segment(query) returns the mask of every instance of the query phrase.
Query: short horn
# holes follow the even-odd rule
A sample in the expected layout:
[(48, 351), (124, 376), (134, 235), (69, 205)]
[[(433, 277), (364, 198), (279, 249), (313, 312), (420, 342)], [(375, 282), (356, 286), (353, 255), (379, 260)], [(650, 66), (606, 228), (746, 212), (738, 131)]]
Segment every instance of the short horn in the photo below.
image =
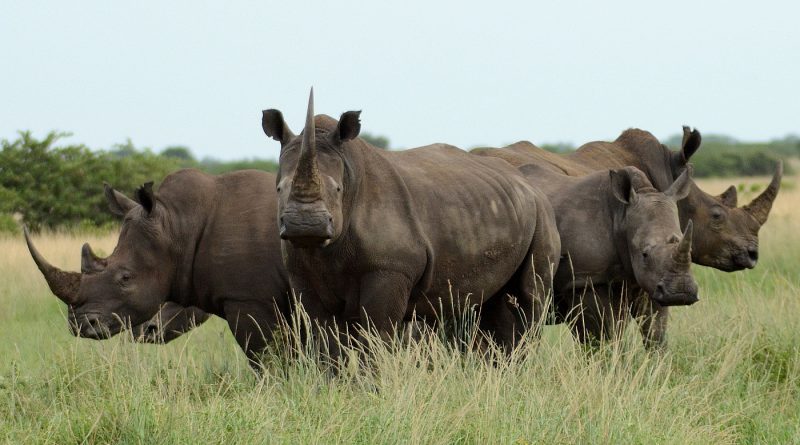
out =
[(23, 227), (25, 239), (30, 253), (37, 266), (45, 278), (52, 293), (68, 305), (74, 303), (77, 298), (78, 291), (80, 284), (81, 274), (76, 272), (69, 272), (61, 270), (51, 265), (39, 252), (34, 245), (30, 237), (27, 227)]
[(82, 273), (88, 273), (96, 271), (100, 269), (104, 266), (103, 260), (96, 256), (87, 242), (82, 246), (81, 259), (81, 269)]
[(749, 204), (743, 207), (746, 212), (753, 216), (760, 225), (763, 225), (767, 220), (773, 203), (776, 198), (780, 188), (783, 171), (783, 163), (779, 160), (776, 171), (768, 187), (757, 197)]
[(676, 249), (673, 256), (674, 261), (679, 264), (688, 266), (691, 262), (691, 249), (693, 233), (693, 224), (692, 220), (689, 220), (683, 234), (683, 237)]
[(316, 158), (315, 124), (314, 119), (313, 88), (310, 93), (306, 119), (303, 135), (300, 155), (298, 161), (292, 186), (292, 194), (294, 198), (303, 201), (313, 201), (321, 197), (321, 180)]

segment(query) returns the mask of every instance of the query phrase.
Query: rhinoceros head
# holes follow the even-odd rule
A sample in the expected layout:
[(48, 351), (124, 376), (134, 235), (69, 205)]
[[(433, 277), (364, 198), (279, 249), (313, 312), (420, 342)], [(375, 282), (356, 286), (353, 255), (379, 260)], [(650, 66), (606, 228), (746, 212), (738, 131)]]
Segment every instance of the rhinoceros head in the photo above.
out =
[(692, 221), (681, 235), (676, 202), (688, 195), (690, 184), (689, 169), (680, 176), (666, 192), (660, 192), (653, 188), (643, 173), (632, 167), (611, 171), (611, 189), (615, 198), (623, 204), (624, 209), (619, 216), (618, 230), (623, 246), (620, 251), (625, 252), (637, 283), (657, 302), (663, 305), (688, 305), (697, 301), (698, 287), (691, 273)]
[(88, 338), (101, 339), (114, 335), (127, 326), (143, 323), (156, 314), (168, 295), (175, 272), (174, 262), (170, 258), (170, 246), (164, 233), (164, 217), (152, 189), (152, 183), (148, 183), (137, 190), (138, 203), (115, 191), (106, 184), (106, 194), (112, 212), (125, 216), (118, 242), (112, 254), (106, 258), (98, 258), (87, 243), (81, 250), (81, 273), (63, 271), (50, 264), (36, 249), (27, 230), (24, 235), (31, 254), (53, 293), (68, 305), (70, 327), (74, 335)]
[(281, 238), (299, 247), (320, 247), (329, 244), (340, 235), (343, 225), (343, 198), (347, 184), (348, 167), (344, 154), (346, 150), (345, 143), (357, 137), (360, 131), (360, 111), (349, 111), (344, 113), (333, 129), (317, 129), (315, 122), (312, 89), (309, 99), (305, 126), (301, 136), (294, 136), (285, 124), (282, 114), (277, 110), (272, 109), (263, 111), (262, 126), (266, 135), (282, 143), (277, 180), (279, 231)]
[[(747, 206), (737, 207), (738, 198), (736, 188), (732, 186), (720, 195), (714, 196), (707, 194), (694, 185), (686, 199), (679, 204), (682, 221), (693, 220), (696, 226), (696, 234), (691, 256), (695, 263), (726, 271), (734, 271), (752, 268), (757, 264), (759, 242), (758, 233), (762, 225), (766, 222), (773, 203), (779, 191), (783, 171), (782, 163), (779, 163), (771, 181), (767, 188)], [(683, 145), (680, 151), (671, 154), (672, 175), (675, 179), (684, 171), (691, 157), (700, 146), (700, 135), (697, 131), (684, 127)]]

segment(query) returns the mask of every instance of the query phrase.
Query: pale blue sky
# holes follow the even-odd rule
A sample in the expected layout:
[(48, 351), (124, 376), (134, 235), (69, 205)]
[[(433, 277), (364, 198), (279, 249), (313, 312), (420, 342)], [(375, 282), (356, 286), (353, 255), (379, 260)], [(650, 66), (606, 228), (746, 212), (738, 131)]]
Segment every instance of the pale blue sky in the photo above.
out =
[(411, 147), (441, 141), (468, 148), (479, 144), (498, 145), (526, 138), (537, 143), (562, 141), (576, 143), (612, 138), (631, 125), (646, 129), (663, 138), (680, 131), (681, 124), (691, 124), (706, 133), (725, 133), (744, 140), (761, 140), (800, 132), (800, 2), (667, 1), (464, 2), (406, 1), (392, 4), (374, 1), (299, 2), (29, 1), (0, 1), (0, 138), (13, 138), (17, 129), (30, 129), (41, 135), (52, 129), (74, 132), (72, 140), (100, 149), (130, 137), (137, 146), (187, 145), (201, 158), (275, 157), (280, 146), (263, 135), (259, 122), (262, 108), (281, 108), (294, 132), (300, 132), (309, 86), (315, 86), (316, 112), (337, 116), (347, 109), (362, 109), (362, 129), (390, 137), (393, 146)]

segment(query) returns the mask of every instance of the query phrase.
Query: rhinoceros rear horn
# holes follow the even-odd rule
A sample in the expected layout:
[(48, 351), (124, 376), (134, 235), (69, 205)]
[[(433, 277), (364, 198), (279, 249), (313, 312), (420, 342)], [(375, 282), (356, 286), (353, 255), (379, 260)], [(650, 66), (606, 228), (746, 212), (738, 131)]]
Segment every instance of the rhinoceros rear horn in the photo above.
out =
[(691, 262), (691, 248), (693, 233), (693, 224), (692, 220), (689, 220), (683, 234), (683, 237), (673, 254), (673, 260), (680, 266), (690, 267)]
[(773, 203), (776, 198), (780, 188), (783, 171), (783, 162), (779, 161), (774, 175), (768, 187), (757, 197), (749, 204), (743, 207), (744, 210), (756, 219), (756, 220), (762, 226), (767, 220)]
[(106, 264), (104, 260), (96, 256), (87, 242), (82, 246), (81, 257), (81, 269), (82, 273), (88, 273), (100, 271), (104, 268)]
[(313, 87), (310, 92), (306, 120), (302, 138), (301, 149), (296, 168), (292, 186), (292, 196), (297, 199), (305, 201), (318, 199), (321, 195), (322, 190), (321, 185), (321, 179), (316, 158), (316, 131), (314, 118)]
[(51, 291), (55, 295), (61, 300), (67, 304), (73, 304), (77, 298), (78, 290), (80, 286), (81, 274), (76, 272), (69, 272), (61, 270), (51, 265), (39, 252), (34, 245), (30, 237), (27, 227), (23, 227), (26, 243), (30, 253), (38, 268), (45, 278)]

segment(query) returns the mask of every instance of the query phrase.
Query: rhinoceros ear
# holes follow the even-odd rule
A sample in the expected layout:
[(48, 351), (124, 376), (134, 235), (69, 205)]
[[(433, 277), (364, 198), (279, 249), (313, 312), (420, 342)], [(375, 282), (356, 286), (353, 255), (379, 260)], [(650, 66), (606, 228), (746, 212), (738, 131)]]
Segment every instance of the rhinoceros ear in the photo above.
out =
[(692, 155), (699, 149), (701, 142), (701, 134), (695, 129), (691, 129), (687, 126), (683, 126), (683, 135), (681, 149), (678, 153), (672, 153), (671, 167), (674, 175), (677, 176), (683, 167), (687, 165)]
[(690, 193), (692, 184), (691, 177), (693, 173), (693, 168), (691, 165), (687, 165), (677, 179), (673, 183), (664, 193), (668, 196), (672, 198), (677, 202), (685, 198)]
[(332, 142), (337, 144), (351, 140), (355, 138), (359, 135), (361, 127), (360, 118), (361, 110), (357, 111), (348, 111), (342, 114), (336, 127), (330, 134)]
[(109, 184), (104, 182), (104, 191), (106, 199), (107, 199), (110, 212), (115, 215), (121, 217), (128, 213), (130, 210), (138, 205), (137, 203), (123, 194), (113, 189)]
[(636, 199), (636, 194), (628, 171), (624, 169), (618, 170), (609, 170), (611, 191), (616, 199), (624, 204), (629, 205), (633, 203)]
[(136, 191), (136, 199), (141, 205), (148, 214), (151, 214), (155, 206), (156, 201), (153, 190), (153, 184), (155, 184), (151, 181), (146, 183), (139, 187)]
[(285, 121), (281, 112), (275, 109), (262, 110), (262, 129), (268, 137), (280, 142), (282, 147), (289, 143), (295, 136), (291, 131)]
[(717, 197), (721, 202), (723, 204), (727, 207), (731, 208), (735, 208), (738, 204), (738, 195), (737, 190), (735, 186), (732, 185)]
[(683, 126), (683, 135), (681, 153), (683, 162), (687, 163), (692, 155), (699, 149), (701, 142), (701, 136), (698, 130), (694, 129), (691, 129), (687, 126)]

